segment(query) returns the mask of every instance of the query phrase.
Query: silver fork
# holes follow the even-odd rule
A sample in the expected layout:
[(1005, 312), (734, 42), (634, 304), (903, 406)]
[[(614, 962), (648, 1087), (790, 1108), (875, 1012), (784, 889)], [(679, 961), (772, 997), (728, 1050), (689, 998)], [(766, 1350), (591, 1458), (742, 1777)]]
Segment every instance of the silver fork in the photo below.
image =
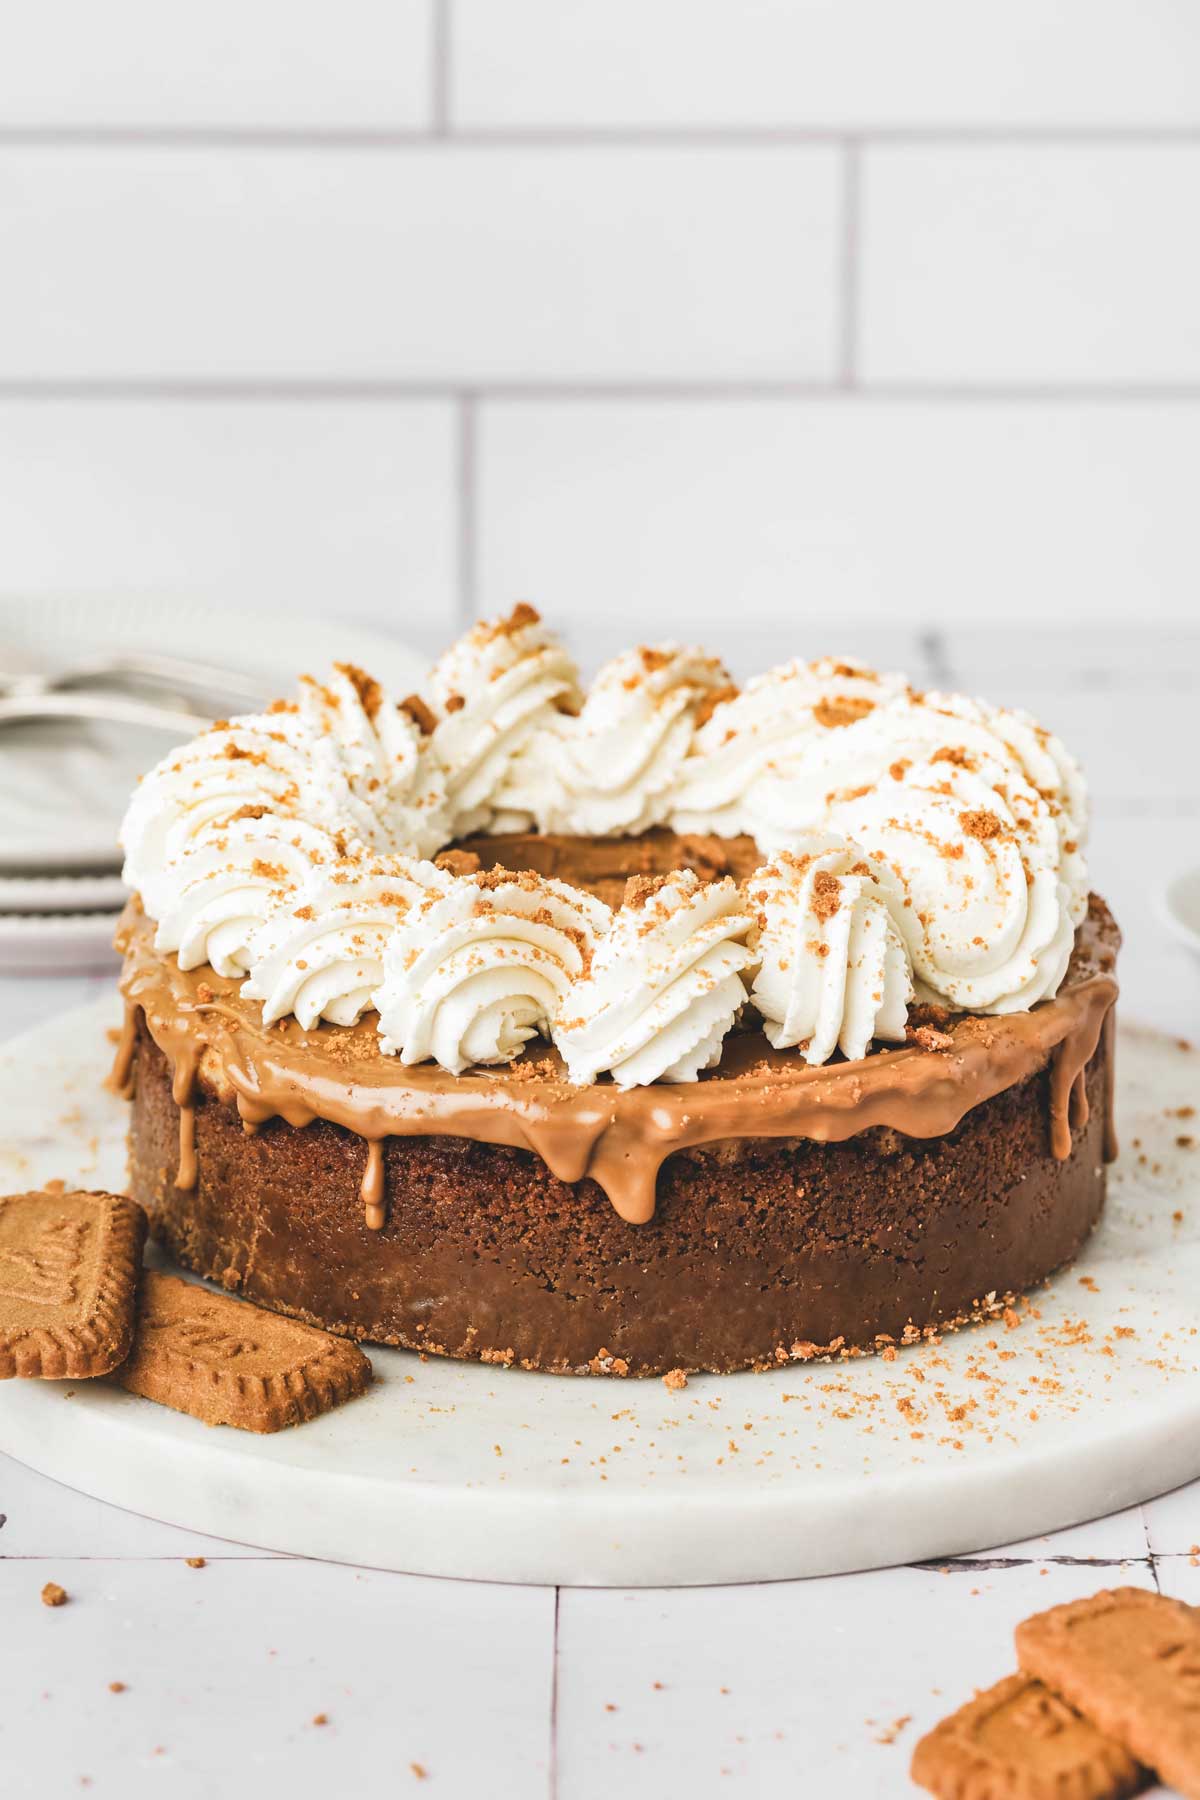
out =
[(54, 673), (35, 670), (0, 669), (0, 695), (27, 696), (92, 687), (109, 683), (152, 683), (214, 699), (219, 696), (224, 707), (230, 699), (260, 706), (269, 698), (261, 682), (244, 673), (188, 659), (136, 652), (122, 652), (93, 659)]
[(0, 727), (42, 719), (81, 719), (149, 726), (193, 735), (211, 721), (211, 716), (179, 706), (142, 700), (102, 691), (62, 692), (52, 690), (26, 693), (19, 691), (0, 694)]

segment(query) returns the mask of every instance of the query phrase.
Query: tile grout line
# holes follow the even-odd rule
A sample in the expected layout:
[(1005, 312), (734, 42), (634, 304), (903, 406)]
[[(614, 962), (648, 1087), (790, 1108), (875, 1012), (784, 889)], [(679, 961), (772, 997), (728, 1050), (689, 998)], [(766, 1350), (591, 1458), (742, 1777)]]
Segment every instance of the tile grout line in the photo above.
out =
[(1150, 1570), (1156, 1591), (1161, 1595), (1162, 1589), (1157, 1566), (1157, 1559), (1151, 1544), (1149, 1521), (1146, 1510), (1146, 1502), (1138, 1503), (1138, 1511), (1146, 1546)]
[(559, 1638), (561, 1587), (555, 1585), (554, 1600), (550, 1705), (550, 1742), (548, 1780), (548, 1800), (557, 1800), (559, 1788), (558, 1779), (558, 1710), (559, 1688)]
[(1119, 1557), (1095, 1557), (1048, 1554), (1038, 1557), (970, 1557), (951, 1557), (925, 1561), (903, 1566), (924, 1572), (955, 1574), (1002, 1571), (1012, 1568), (1046, 1567), (1117, 1568), (1146, 1565), (1153, 1571), (1156, 1559), (1153, 1553)]
[[(1200, 382), (1001, 383), (890, 381), (841, 385), (835, 373), (831, 378), (793, 379), (696, 378), (676, 380), (622, 376), (610, 379), (517, 377), (475, 378), (468, 389), (473, 399), (493, 402), (760, 403), (888, 404), (911, 405), (1124, 405), (1141, 403), (1195, 405), (1200, 402)], [(0, 400), (32, 403), (183, 400), (197, 402), (235, 400), (315, 402), (335, 400), (376, 402), (454, 399), (465, 391), (462, 375), (351, 378), (317, 374), (261, 377), (196, 376), (0, 377)]]
[(823, 126), (742, 124), (662, 126), (452, 126), (449, 119), (451, 60), (449, 0), (435, 0), (432, 82), (433, 114), (430, 126), (281, 125), (277, 126), (122, 124), (85, 123), (0, 126), (0, 148), (115, 147), (296, 150), (521, 149), (694, 149), (737, 150), (829, 148), (852, 140), (901, 149), (909, 147), (1193, 147), (1200, 142), (1200, 126), (975, 126), (967, 125), (899, 126), (847, 121)]
[(456, 568), (458, 617), (460, 625), (465, 628), (475, 619), (478, 604), (477, 583), (477, 490), (478, 474), (476, 449), (477, 406), (474, 394), (461, 393), (458, 402), (455, 490), (457, 503)]
[(845, 144), (842, 154), (841, 183), (841, 231), (839, 276), (840, 298), (840, 340), (838, 350), (838, 386), (844, 390), (853, 390), (857, 385), (860, 309), (861, 181), (862, 175), (861, 148), (856, 139)]

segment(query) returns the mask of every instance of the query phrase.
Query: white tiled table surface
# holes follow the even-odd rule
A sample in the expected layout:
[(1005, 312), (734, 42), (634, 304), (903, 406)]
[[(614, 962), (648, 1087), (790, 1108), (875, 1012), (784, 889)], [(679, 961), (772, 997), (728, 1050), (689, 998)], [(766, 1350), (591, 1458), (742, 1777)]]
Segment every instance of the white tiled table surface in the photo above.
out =
[[(7, 1800), (78, 1793), (203, 1797), (287, 1790), (299, 1800), (346, 1792), (598, 1800), (611, 1796), (818, 1794), (857, 1800), (905, 1793), (912, 1743), (941, 1714), (1012, 1667), (1011, 1627), (1030, 1611), (1119, 1581), (1153, 1586), (1200, 1604), (1200, 1483), (1110, 1518), (955, 1563), (753, 1587), (641, 1592), (535, 1589), (441, 1581), (271, 1556), (129, 1516), (53, 1484), (0, 1456), (0, 1789)], [(1200, 1032), (1200, 964), (1172, 943), (1156, 919), (1156, 899), (1169, 872), (1200, 859), (1200, 781), (1194, 729), (1200, 697), (1200, 634), (1091, 636), (997, 632), (905, 641), (905, 633), (874, 634), (875, 653), (931, 677), (1025, 704), (1061, 730), (1089, 767), (1095, 802), (1093, 877), (1124, 925), (1123, 1014), (1184, 1035)], [(103, 991), (112, 977), (0, 982), (4, 1034)], [(743, 673), (788, 649), (764, 637), (733, 658)], [(52, 1578), (71, 1591), (67, 1608), (41, 1607), (38, 1590)]]

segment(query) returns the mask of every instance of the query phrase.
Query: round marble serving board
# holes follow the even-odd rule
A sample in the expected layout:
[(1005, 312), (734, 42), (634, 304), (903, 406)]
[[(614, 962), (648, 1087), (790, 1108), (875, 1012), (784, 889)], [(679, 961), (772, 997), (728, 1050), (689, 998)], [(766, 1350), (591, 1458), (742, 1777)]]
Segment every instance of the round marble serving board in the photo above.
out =
[[(435, 1575), (523, 1582), (630, 1586), (741, 1582), (836, 1572), (981, 1550), (1106, 1514), (1200, 1474), (1200, 1126), (1176, 1110), (1200, 1104), (1200, 1054), (1156, 1034), (1127, 1030), (1119, 1037), (1119, 1123), (1124, 1143), (1104, 1221), (1082, 1259), (1011, 1316), (899, 1352), (895, 1359), (790, 1365), (774, 1373), (692, 1377), (684, 1390), (669, 1392), (661, 1381), (556, 1378), (371, 1349), (377, 1380), (369, 1395), (311, 1424), (270, 1437), (215, 1430), (102, 1383), (0, 1382), (0, 1449), (78, 1490), (162, 1521), (280, 1551)], [(120, 1189), (124, 1174), (125, 1107), (101, 1087), (117, 1005), (104, 1002), (52, 1019), (0, 1052), (0, 1193), (50, 1180)]]

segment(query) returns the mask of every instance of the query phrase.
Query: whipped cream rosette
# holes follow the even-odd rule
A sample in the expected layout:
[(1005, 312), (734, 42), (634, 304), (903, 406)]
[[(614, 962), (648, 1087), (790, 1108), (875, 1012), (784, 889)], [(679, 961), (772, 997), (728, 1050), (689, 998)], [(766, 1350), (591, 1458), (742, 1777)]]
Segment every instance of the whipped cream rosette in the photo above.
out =
[(281, 702), (278, 710), (219, 723), (162, 759), (142, 780), (131, 799), (119, 836), (125, 852), (123, 880), (140, 893), (147, 913), (157, 920), (176, 897), (177, 877), (167, 869), (204, 827), (245, 807), (258, 807), (292, 818), (301, 817), (334, 832), (340, 828), (339, 815), (350, 798), (345, 783), (323, 784), (316, 774), (311, 737), (301, 726), (297, 709)]
[(398, 855), (376, 856), (363, 852), (313, 866), (267, 915), (247, 948), (250, 972), (241, 992), (262, 1002), (264, 1025), (291, 1014), (308, 1030), (320, 1020), (342, 1026), (352, 1026), (374, 1003), (373, 996), (383, 977), (384, 950), (390, 936), (412, 911), (453, 886), (452, 879), (431, 863)]
[(412, 910), (387, 941), (382, 982), (375, 996), (382, 1049), (410, 1065), (432, 1059), (454, 1075), (473, 1065), (509, 1063), (535, 1034), (549, 1035), (550, 1020), (568, 991), (588, 970), (596, 944), (612, 919), (609, 908), (588, 894), (556, 880), (499, 870), (460, 878), (428, 905)]
[(810, 759), (798, 766), (770, 799), (774, 814), (766, 835), (779, 828), (780, 804), (811, 808), (822, 783), (843, 788), (876, 780), (899, 762), (932, 758), (973, 771), (1011, 799), (1018, 824), (1030, 811), (1038, 816), (1035, 833), (1046, 814), (1055, 822), (1061, 876), (1069, 889), (1076, 924), (1086, 909), (1087, 875), (1083, 852), (1088, 826), (1087, 791), (1079, 768), (1060, 741), (1025, 714), (1010, 711), (958, 694), (908, 692), (895, 695), (849, 732), (827, 738)]
[(154, 941), (156, 949), (177, 953), (180, 968), (188, 971), (206, 962), (223, 977), (236, 978), (249, 972), (249, 944), (262, 923), (315, 868), (331, 867), (351, 851), (344, 840), (337, 840), (318, 827), (249, 806), (230, 819), (205, 826), (167, 866), (163, 887), (170, 895), (159, 921)]
[[(914, 902), (901, 919), (916, 973), (930, 996), (967, 1010), (1020, 1010), (1056, 992), (1066, 968), (1074, 929), (1087, 909), (1087, 873), (1082, 851), (1087, 823), (1086, 793), (1077, 767), (1059, 742), (1029, 719), (955, 695), (921, 695), (903, 689), (845, 724), (813, 735), (800, 755), (770, 764), (744, 797), (745, 827), (766, 851), (797, 847), (811, 830), (834, 830), (887, 859), (889, 881)], [(963, 828), (962, 817), (986, 812), (998, 819), (1001, 829), (985, 842)], [(923, 913), (929, 928), (912, 923)]]
[(552, 1032), (572, 1082), (585, 1085), (607, 1070), (620, 1087), (690, 1081), (719, 1062), (723, 1042), (747, 998), (742, 973), (754, 959), (746, 942), (755, 922), (736, 884), (728, 879), (703, 884), (690, 870), (658, 878), (636, 878), (628, 884), (626, 899), (593, 956), (590, 975), (571, 989)]
[(549, 809), (555, 791), (553, 750), (548, 746), (561, 733), (564, 717), (577, 711), (582, 701), (577, 668), (562, 644), (544, 627), (534, 608), (519, 604), (505, 620), (479, 622), (434, 665), (426, 689), (437, 720), (432, 746), (444, 767), (456, 833), (526, 829)]
[(1008, 767), (1017, 769), (1021, 782), (1034, 790), (1054, 818), (1060, 845), (1060, 872), (1069, 892), (1072, 920), (1077, 926), (1087, 911), (1088, 875), (1084, 853), (1089, 829), (1089, 798), (1081, 767), (1059, 738), (1023, 711), (997, 707), (977, 699), (932, 692), (920, 697), (925, 722), (937, 721), (931, 733), (942, 747), (961, 747), (968, 753), (1001, 758)]
[(563, 736), (558, 762), (562, 788), (541, 829), (593, 836), (637, 834), (663, 822), (671, 811), (673, 786), (692, 739), (700, 710), (733, 686), (722, 663), (697, 648), (667, 645), (629, 650), (603, 667), (591, 685), (581, 713)]
[[(769, 789), (786, 780), (790, 767), (828, 733), (845, 731), (908, 690), (905, 676), (878, 672), (853, 658), (825, 658), (810, 662), (795, 659), (749, 681), (743, 689), (716, 704), (697, 729), (687, 755), (679, 768), (672, 800), (670, 823), (679, 832), (711, 832), (730, 837), (753, 829), (761, 805), (770, 806)], [(762, 788), (769, 790), (760, 803), (757, 799)]]
[(902, 930), (924, 994), (965, 1010), (996, 1012), (1020, 1011), (1055, 993), (1065, 973), (1075, 937), (1069, 893), (1061, 874), (1056, 823), (1037, 793), (1013, 782), (995, 786), (988, 775), (936, 755), (923, 762), (901, 759), (877, 781), (831, 794), (826, 807), (826, 823), (861, 845), (894, 896), (893, 913)]
[(914, 989), (908, 950), (893, 911), (898, 901), (877, 879), (858, 846), (830, 834), (813, 834), (794, 852), (780, 851), (746, 883), (747, 897), (758, 917), (752, 944), (760, 963), (750, 993), (763, 1019), (764, 1033), (777, 1049), (799, 1046), (808, 1064), (823, 1065), (838, 1048), (848, 1060), (864, 1058), (873, 1039), (903, 1042)]
[(439, 765), (424, 746), (416, 724), (367, 677), (348, 665), (337, 665), (323, 682), (303, 678), (296, 701), (278, 701), (266, 712), (221, 722), (163, 758), (142, 780), (127, 809), (119, 838), (125, 851), (124, 880), (140, 892), (149, 916), (159, 918), (175, 897), (175, 881), (166, 868), (204, 827), (249, 805), (355, 837), (372, 849), (424, 854), (440, 847), (450, 835)]
[(349, 805), (341, 825), (372, 849), (426, 857), (446, 844), (452, 832), (443, 770), (420, 726), (403, 704), (397, 704), (369, 675), (349, 664), (336, 664), (325, 681), (302, 677), (299, 686), (299, 716), (313, 744), (316, 777), (348, 792)]

